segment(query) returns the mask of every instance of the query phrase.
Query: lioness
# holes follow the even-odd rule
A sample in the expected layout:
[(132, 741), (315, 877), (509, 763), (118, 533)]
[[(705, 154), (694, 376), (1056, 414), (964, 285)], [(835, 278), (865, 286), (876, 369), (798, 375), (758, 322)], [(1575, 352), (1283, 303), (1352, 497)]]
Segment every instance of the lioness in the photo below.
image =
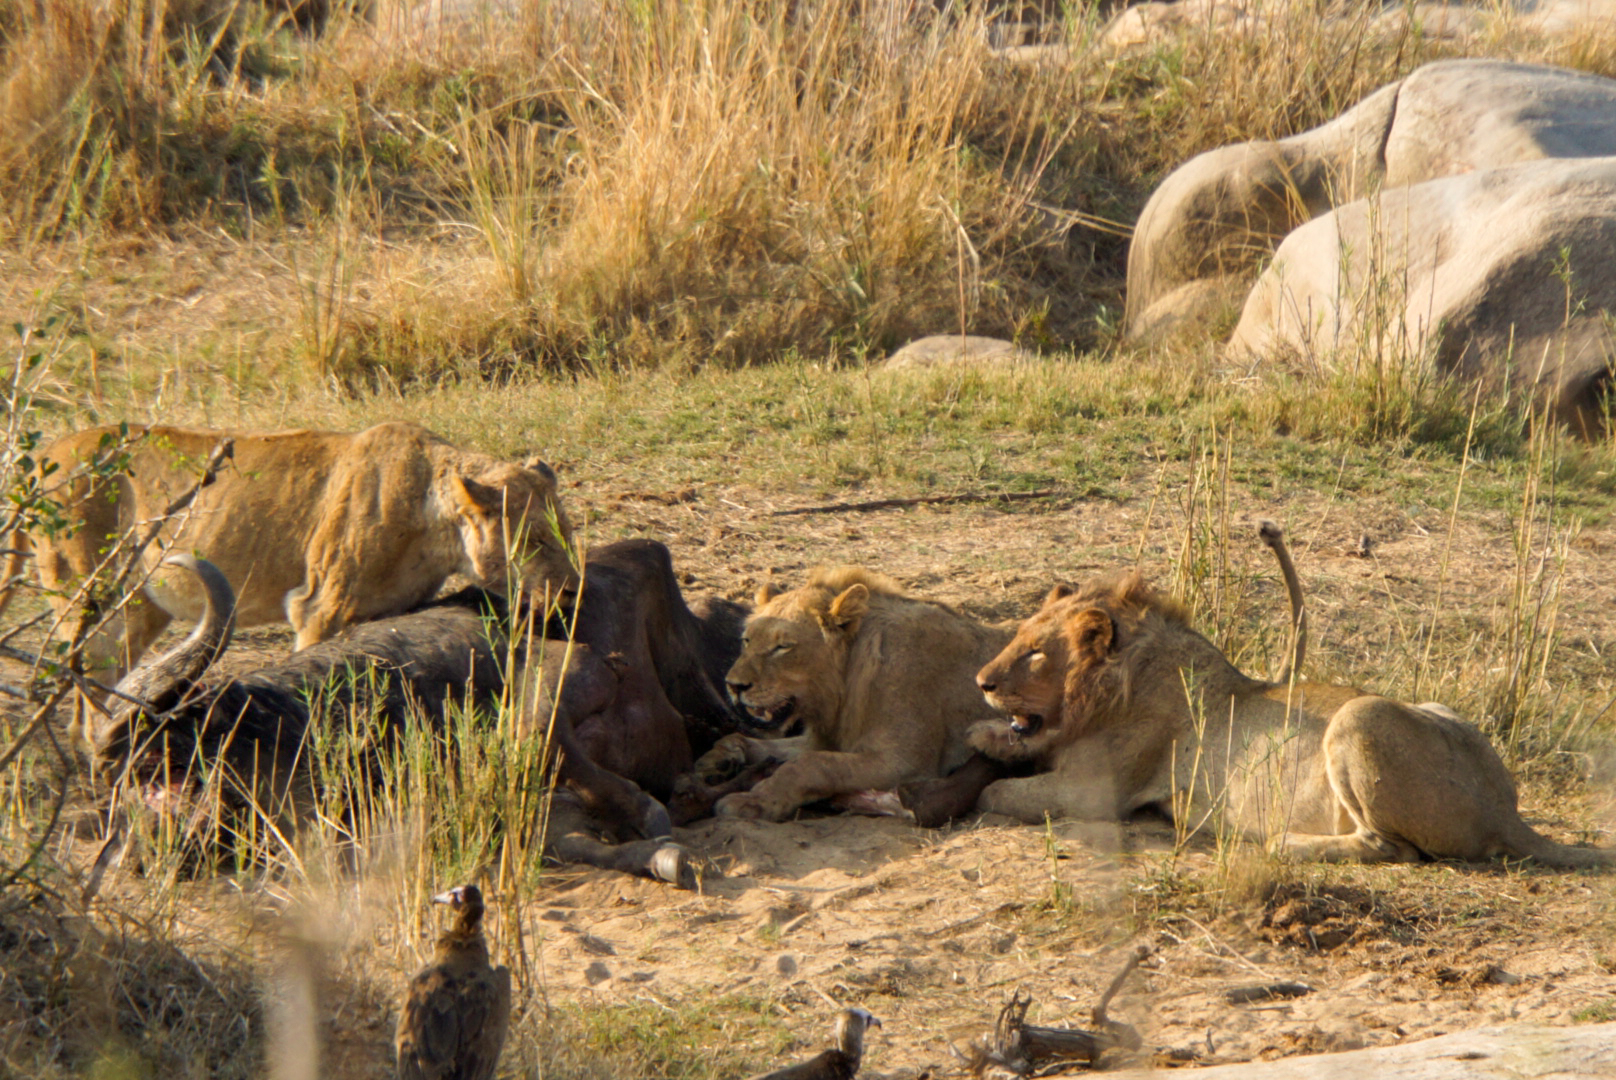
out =
[[(413, 423), (384, 423), (355, 434), (311, 431), (240, 432), (130, 425), (129, 469), (107, 481), (92, 480), (82, 466), (118, 442), (118, 428), (93, 428), (65, 436), (44, 450), (41, 461), (58, 466), (44, 481), (72, 527), (53, 536), (16, 537), (5, 580), (18, 574), (28, 541), (37, 548), (39, 580), (64, 606), (74, 585), (95, 571), (110, 544), (133, 526), (153, 518), (196, 482), (200, 464), (223, 436), (234, 438), (233, 460), (164, 531), (144, 557), (154, 569), (169, 546), (200, 552), (239, 586), (235, 620), (243, 625), (289, 620), (299, 649), (327, 639), (354, 622), (401, 613), (430, 599), (452, 573), (461, 571), (492, 590), (504, 592), (509, 570), (523, 589), (563, 588), (575, 579), (569, 555), (572, 529), (559, 503), (554, 471), (537, 459), (516, 465), (455, 447)], [(197, 619), (206, 597), (189, 574), (166, 572), (150, 578), (138, 596), (87, 650), (88, 661), (120, 677), (174, 617)], [(521, 540), (514, 559), (506, 551), (506, 533)]]
[[(1520, 819), (1513, 778), (1483, 734), (1440, 705), (1412, 706), (1348, 687), (1253, 679), (1237, 671), (1211, 642), (1188, 626), (1184, 609), (1130, 572), (1104, 576), (1077, 590), (1059, 586), (976, 679), (988, 702), (1011, 716), (974, 725), (970, 743), (999, 760), (1035, 761), (1042, 771), (1032, 777), (997, 781), (983, 790), (978, 808), (1037, 822), (1047, 814), (1112, 819), (1149, 806), (1198, 826), (1216, 812), (1247, 836), (1271, 839), (1276, 850), (1303, 859), (1413, 862), (1423, 856), (1477, 860), (1504, 855), (1560, 866), (1605, 865), (1616, 853), (1561, 845), (1536, 833)], [(1263, 537), (1282, 562), (1297, 624), (1301, 597), (1277, 526), (1264, 525)], [(1292, 667), (1298, 667), (1305, 643), (1298, 631)]]
[(985, 713), (972, 673), (1010, 638), (1010, 628), (982, 625), (943, 605), (907, 596), (893, 580), (859, 567), (843, 567), (814, 570), (807, 585), (776, 595), (765, 586), (744, 629), (741, 654), (726, 676), (729, 691), (756, 730), (803, 734), (796, 738), (764, 740), (728, 735), (697, 769), (709, 769), (715, 757), (735, 762), (777, 755), (791, 758), (750, 791), (726, 795), (715, 808), (722, 816), (784, 820), (807, 802), (872, 791), (887, 791), (907, 781), (942, 775), (970, 757), (965, 730)]

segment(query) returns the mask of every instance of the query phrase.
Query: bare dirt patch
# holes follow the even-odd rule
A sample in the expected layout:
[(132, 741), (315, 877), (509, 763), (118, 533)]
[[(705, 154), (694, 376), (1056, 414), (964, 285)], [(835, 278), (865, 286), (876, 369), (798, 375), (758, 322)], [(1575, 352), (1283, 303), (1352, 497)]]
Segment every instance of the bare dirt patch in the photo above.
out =
[[(806, 1049), (816, 1044), (835, 1005), (860, 1003), (887, 1021), (867, 1061), (877, 1076), (947, 1075), (960, 1067), (951, 1047), (983, 1033), (1010, 992), (1030, 990), (1037, 1023), (1086, 1025), (1089, 1010), (1136, 942), (1154, 950), (1111, 1008), (1112, 1015), (1139, 1028), (1146, 1045), (1139, 1062), (1211, 1064), (1381, 1046), (1497, 1022), (1570, 1023), (1597, 1017), (1597, 1005), (1616, 999), (1616, 977), (1609, 969), (1609, 887), (1601, 878), (1447, 865), (1370, 869), (1290, 868), (1270, 899), (1240, 904), (1197, 890), (1220, 879), (1216, 853), (1200, 843), (1174, 860), (1172, 830), (1159, 822), (1118, 826), (1060, 823), (1047, 830), (986, 822), (949, 832), (921, 833), (893, 821), (841, 817), (771, 825), (710, 821), (680, 837), (727, 872), (695, 898), (609, 874), (559, 872), (529, 917), (551, 996), (599, 1005), (650, 1002), (680, 1009), (692, 1002), (756, 997), (771, 1002)], [(1293, 982), (1312, 988), (1305, 996), (1233, 1004), (1229, 992)]]

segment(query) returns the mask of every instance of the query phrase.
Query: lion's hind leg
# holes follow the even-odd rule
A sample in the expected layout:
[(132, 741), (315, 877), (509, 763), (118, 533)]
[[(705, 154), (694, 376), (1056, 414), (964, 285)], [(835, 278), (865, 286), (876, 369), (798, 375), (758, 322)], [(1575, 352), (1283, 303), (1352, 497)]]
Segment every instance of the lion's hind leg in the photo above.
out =
[(1273, 853), (1298, 860), (1334, 862), (1416, 862), (1420, 860), (1420, 851), (1405, 842), (1389, 839), (1370, 829), (1361, 828), (1351, 834), (1323, 835), (1288, 832), (1277, 837), (1271, 846)]
[(1295, 856), (1330, 860), (1413, 861), (1424, 855), (1440, 858), (1484, 859), (1499, 851), (1499, 825), (1517, 819), (1514, 780), (1480, 731), (1451, 716), (1368, 694), (1346, 702), (1332, 717), (1324, 735), (1322, 749), (1329, 786), (1353, 829), (1338, 836), (1284, 836), (1276, 847)]

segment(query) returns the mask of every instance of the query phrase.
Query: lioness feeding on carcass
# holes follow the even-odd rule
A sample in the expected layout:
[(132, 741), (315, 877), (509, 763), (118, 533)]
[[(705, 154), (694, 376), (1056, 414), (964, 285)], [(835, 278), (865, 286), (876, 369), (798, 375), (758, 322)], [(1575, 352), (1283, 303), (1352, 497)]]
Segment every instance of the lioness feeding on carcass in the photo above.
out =
[(744, 609), (720, 601), (707, 603), (699, 616), (684, 605), (666, 547), (641, 539), (590, 549), (574, 607), (526, 635), (518, 618), (514, 645), (501, 598), (473, 588), (404, 615), (358, 625), (273, 665), (233, 678), (204, 679), (212, 660), (227, 648), (232, 629), (230, 584), (215, 566), (185, 555), (171, 560), (196, 577), (204, 596), (204, 616), (186, 641), (135, 669), (120, 685), (112, 722), (101, 730), (95, 747), (98, 773), (122, 780), (164, 808), (184, 807), (206, 774), (219, 778), (218, 806), (225, 819), (201, 823), (207, 830), (231, 831), (255, 814), (289, 828), (312, 815), (327, 781), (313, 746), (346, 738), (356, 756), (339, 770), (339, 783), (376, 783), (412, 711), (421, 724), (441, 727), (448, 703), (491, 710), (499, 703), (513, 662), (525, 677), (507, 696), (513, 709), (512, 738), (534, 738), (548, 730), (561, 758), (545, 848), (557, 857), (691, 885), (695, 872), (683, 850), (667, 840), (671, 825), (663, 803), (676, 777), (716, 735), (733, 729), (733, 715), (716, 684), (735, 655)]
[(696, 767), (702, 775), (720, 774), (772, 756), (786, 759), (774, 773), (749, 791), (728, 795), (717, 803), (719, 815), (781, 821), (809, 802), (870, 793), (894, 810), (898, 803), (889, 790), (909, 781), (942, 776), (971, 756), (964, 733), (985, 711), (971, 676), (1011, 635), (1008, 627), (982, 625), (941, 604), (910, 597), (891, 579), (861, 568), (845, 567), (816, 569), (805, 586), (776, 595), (765, 586), (744, 629), (741, 654), (725, 678), (732, 698), (746, 711), (745, 724), (753, 730), (796, 738), (758, 739), (739, 734), (726, 737)]
[[(62, 608), (73, 604), (72, 590), (100, 569), (110, 544), (139, 524), (160, 519), (164, 507), (197, 482), (198, 465), (222, 439), (233, 441), (232, 460), (161, 533), (144, 560), (155, 573), (165, 550), (202, 550), (238, 589), (235, 617), (240, 625), (290, 621), (299, 650), (327, 639), (353, 623), (401, 613), (429, 600), (457, 571), (502, 594), (512, 577), (523, 592), (559, 591), (576, 581), (569, 550), (573, 530), (559, 502), (556, 474), (537, 457), (518, 465), (455, 447), (413, 423), (383, 423), (355, 434), (315, 431), (237, 432), (136, 425), (88, 429), (57, 439), (40, 455), (44, 493), (59, 502), (70, 527), (49, 535), (19, 536), (4, 579), (14, 580), (30, 542), (37, 550), (39, 580)], [(132, 666), (173, 617), (200, 618), (205, 595), (190, 575), (164, 572), (148, 578), (137, 598), (86, 649), (87, 660), (115, 678)], [(104, 466), (108, 458), (126, 454), (124, 467)]]
[[(1035, 762), (1036, 776), (999, 780), (982, 791), (978, 808), (1038, 823), (1048, 815), (1111, 820), (1151, 806), (1196, 828), (1216, 813), (1246, 836), (1270, 840), (1277, 851), (1298, 858), (1375, 861), (1508, 856), (1559, 866), (1610, 865), (1616, 853), (1559, 844), (1536, 833), (1519, 817), (1514, 780), (1484, 734), (1440, 705), (1413, 706), (1348, 687), (1253, 679), (1237, 671), (1211, 642), (1189, 627), (1183, 606), (1155, 592), (1135, 571), (1103, 576), (1079, 589), (1058, 586), (977, 679), (988, 702), (1011, 717), (977, 723), (969, 733), (972, 745), (1001, 761)], [(1265, 523), (1261, 536), (1282, 561), (1297, 629), (1292, 668), (1299, 668), (1305, 647), (1300, 592), (1278, 528)]]

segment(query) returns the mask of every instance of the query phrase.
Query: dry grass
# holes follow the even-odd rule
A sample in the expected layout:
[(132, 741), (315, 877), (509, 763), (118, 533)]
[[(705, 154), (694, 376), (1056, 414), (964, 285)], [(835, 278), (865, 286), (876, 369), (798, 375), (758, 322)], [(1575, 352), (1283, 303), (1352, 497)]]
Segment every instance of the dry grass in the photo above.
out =
[[(396, 382), (451, 372), (512, 372), (550, 364), (757, 363), (783, 353), (860, 358), (922, 333), (959, 329), (1086, 347), (1108, 343), (1120, 288), (1120, 236), (1157, 179), (1192, 153), (1236, 139), (1282, 136), (1318, 123), (1441, 51), (1416, 35), (1367, 35), (1361, 23), (1283, 8), (1255, 34), (1193, 34), (1160, 49), (1120, 55), (1082, 49), (1086, 25), (1074, 19), (1069, 53), (1033, 66), (991, 56), (981, 10), (901, 24), (861, 23), (845, 4), (792, 9), (721, 0), (698, 4), (537, 5), (481, 36), (424, 45), (397, 18), (371, 23), (337, 12), (323, 37), (300, 37), (272, 12), (232, 5), (6, 0), (0, 31), (0, 230), (30, 242), (81, 236), (90, 254), (154, 230), (215, 225), (250, 242), (293, 243), (290, 295), (267, 359), (361, 382)], [(1590, 40), (1555, 47), (1565, 60), (1601, 68), (1607, 55)], [(1531, 57), (1554, 50), (1515, 37), (1482, 50)]]

